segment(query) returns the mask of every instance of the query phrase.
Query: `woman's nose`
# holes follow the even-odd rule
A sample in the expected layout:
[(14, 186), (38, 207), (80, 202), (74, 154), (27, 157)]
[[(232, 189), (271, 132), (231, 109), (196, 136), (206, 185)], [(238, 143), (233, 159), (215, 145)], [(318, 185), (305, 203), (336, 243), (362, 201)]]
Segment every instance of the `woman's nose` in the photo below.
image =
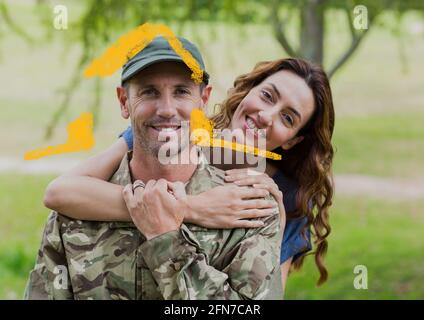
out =
[(264, 111), (260, 111), (258, 114), (258, 121), (260, 125), (262, 128), (271, 126), (272, 124), (272, 113)]

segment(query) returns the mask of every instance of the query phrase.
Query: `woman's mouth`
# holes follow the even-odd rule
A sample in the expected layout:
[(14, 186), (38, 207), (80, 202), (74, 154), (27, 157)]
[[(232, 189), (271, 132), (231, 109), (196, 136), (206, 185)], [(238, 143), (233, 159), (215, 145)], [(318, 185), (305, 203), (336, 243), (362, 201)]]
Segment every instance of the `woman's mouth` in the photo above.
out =
[(246, 116), (245, 121), (245, 129), (248, 129), (252, 130), (255, 137), (260, 137), (266, 139), (266, 129), (259, 129), (256, 124), (256, 123), (253, 119), (248, 116)]

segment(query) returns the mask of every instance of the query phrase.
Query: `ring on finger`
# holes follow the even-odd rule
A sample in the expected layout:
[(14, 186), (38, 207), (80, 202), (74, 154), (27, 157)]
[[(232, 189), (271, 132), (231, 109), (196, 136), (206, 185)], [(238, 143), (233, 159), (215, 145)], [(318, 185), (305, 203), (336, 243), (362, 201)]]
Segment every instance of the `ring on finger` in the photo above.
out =
[(133, 188), (133, 193), (137, 188), (142, 187), (140, 188), (145, 188), (145, 184), (141, 181), (138, 181), (134, 183)]

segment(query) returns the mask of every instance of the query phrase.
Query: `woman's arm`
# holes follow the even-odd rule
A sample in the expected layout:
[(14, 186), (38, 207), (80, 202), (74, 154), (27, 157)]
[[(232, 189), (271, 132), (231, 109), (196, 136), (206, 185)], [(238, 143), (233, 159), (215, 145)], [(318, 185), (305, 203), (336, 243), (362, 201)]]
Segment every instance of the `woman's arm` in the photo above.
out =
[(106, 150), (92, 157), (75, 167), (75, 168), (53, 180), (48, 186), (44, 198), (44, 205), (49, 208), (76, 219), (88, 220), (111, 221), (131, 221), (130, 217), (124, 201), (122, 195), (123, 186), (118, 185), (107, 182), (117, 169), (128, 148), (124, 139), (120, 138)]
[[(127, 142), (121, 138), (110, 147), (101, 153), (90, 158), (67, 173), (57, 178), (50, 183), (46, 191), (44, 201), (45, 206), (75, 219), (105, 221), (131, 221), (130, 216), (122, 196), (123, 186), (118, 185), (107, 182), (117, 169), (125, 153), (128, 149)], [(234, 186), (221, 186), (195, 196), (188, 196), (187, 207), (187, 214), (184, 221), (211, 228), (243, 228), (260, 227), (260, 221), (253, 221), (249, 219), (262, 217), (268, 215), (272, 212), (269, 201), (255, 199), (263, 197), (269, 192), (274, 192), (261, 185), (256, 188), (247, 190)], [(254, 182), (268, 182), (258, 177)]]

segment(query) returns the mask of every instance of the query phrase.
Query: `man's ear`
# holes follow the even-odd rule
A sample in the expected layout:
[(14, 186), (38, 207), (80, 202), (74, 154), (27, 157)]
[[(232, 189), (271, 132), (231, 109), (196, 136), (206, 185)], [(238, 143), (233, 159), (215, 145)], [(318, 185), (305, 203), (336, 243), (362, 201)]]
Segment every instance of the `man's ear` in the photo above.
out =
[(297, 144), (301, 142), (304, 138), (304, 136), (298, 136), (291, 139), (281, 146), (283, 150), (288, 150), (290, 149)]
[(116, 90), (117, 95), (120, 105), (121, 110), (121, 114), (123, 118), (128, 119), (130, 115), (129, 109), (129, 105), (128, 100), (126, 89), (124, 87), (120, 86), (121, 87), (117, 87)]
[(208, 85), (202, 90), (201, 95), (202, 104), (201, 108), (206, 114), (208, 113), (207, 106), (210, 96), (212, 90), (212, 86)]

